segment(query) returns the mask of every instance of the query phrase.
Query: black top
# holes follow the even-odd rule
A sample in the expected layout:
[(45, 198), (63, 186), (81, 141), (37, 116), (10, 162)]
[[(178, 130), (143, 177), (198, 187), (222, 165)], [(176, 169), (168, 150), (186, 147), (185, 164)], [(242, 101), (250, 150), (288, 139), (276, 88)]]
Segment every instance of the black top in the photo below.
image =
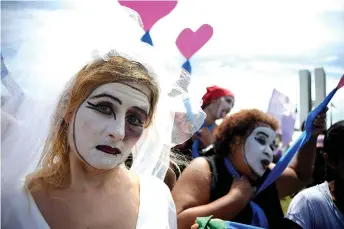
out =
[[(205, 157), (209, 164), (212, 173), (211, 177), (210, 198), (209, 202), (212, 202), (224, 196), (229, 192), (233, 179), (229, 172), (228, 172), (224, 162), (224, 158), (217, 155), (209, 157)], [(268, 220), (269, 228), (279, 228), (278, 224), (279, 225), (284, 216), (280, 203), (280, 201), (275, 183), (273, 183), (255, 197), (253, 201), (262, 208)], [(236, 222), (250, 225), (252, 221), (252, 210), (249, 204), (232, 220)]]

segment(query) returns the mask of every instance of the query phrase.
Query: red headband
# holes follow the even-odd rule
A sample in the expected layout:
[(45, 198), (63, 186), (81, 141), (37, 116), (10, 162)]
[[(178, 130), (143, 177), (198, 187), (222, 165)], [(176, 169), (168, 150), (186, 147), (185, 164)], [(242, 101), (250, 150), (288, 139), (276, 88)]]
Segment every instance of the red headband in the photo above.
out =
[(228, 96), (232, 96), (234, 99), (234, 94), (230, 91), (226, 89), (218, 87), (219, 86), (210, 86), (212, 87), (207, 87), (207, 91), (205, 95), (202, 98), (203, 102), (202, 107), (203, 107), (211, 103), (212, 101), (217, 99), (221, 97)]

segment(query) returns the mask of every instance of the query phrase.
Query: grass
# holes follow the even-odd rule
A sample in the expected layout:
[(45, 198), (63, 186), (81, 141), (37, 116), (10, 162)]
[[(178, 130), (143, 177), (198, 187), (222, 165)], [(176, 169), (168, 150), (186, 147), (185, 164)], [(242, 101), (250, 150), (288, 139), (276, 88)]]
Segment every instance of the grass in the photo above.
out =
[(279, 202), (281, 202), (281, 204), (284, 214), (284, 216), (287, 212), (290, 201), (291, 203), (292, 197), (288, 196), (290, 197), (287, 197), (283, 199)]

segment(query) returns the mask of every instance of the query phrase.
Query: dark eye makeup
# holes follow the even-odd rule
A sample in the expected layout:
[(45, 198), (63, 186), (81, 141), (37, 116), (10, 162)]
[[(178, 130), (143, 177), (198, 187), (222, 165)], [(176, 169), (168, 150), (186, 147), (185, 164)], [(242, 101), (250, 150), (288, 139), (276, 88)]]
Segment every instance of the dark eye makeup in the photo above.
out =
[(112, 103), (104, 101), (96, 104), (90, 103), (92, 102), (87, 101), (88, 106), (86, 106), (86, 107), (97, 111), (103, 114), (108, 115), (113, 115), (115, 118), (116, 120), (116, 115), (113, 109), (113, 107)]
[[(113, 104), (110, 102), (104, 101), (94, 104), (88, 101), (87, 102), (88, 106), (85, 107), (92, 109), (105, 115), (113, 115), (115, 118), (116, 121), (116, 115), (114, 111)], [(139, 114), (137, 114), (134, 112), (129, 112), (126, 116), (125, 118), (127, 122), (131, 124), (131, 125), (143, 127), (145, 122), (143, 117), (142, 119)]]
[(262, 136), (257, 136), (259, 137), (255, 137), (256, 141), (258, 141), (261, 145), (265, 145), (266, 143), (266, 139)]
[(140, 115), (133, 114), (129, 114), (126, 116), (126, 120), (131, 124), (135, 126), (138, 126), (143, 127), (144, 123), (139, 116)]

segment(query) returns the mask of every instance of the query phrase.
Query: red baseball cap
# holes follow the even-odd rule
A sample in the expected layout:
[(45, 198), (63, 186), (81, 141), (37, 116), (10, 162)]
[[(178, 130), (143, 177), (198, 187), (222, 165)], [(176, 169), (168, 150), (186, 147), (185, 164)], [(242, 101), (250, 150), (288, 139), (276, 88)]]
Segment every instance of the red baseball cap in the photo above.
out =
[(214, 100), (218, 99), (218, 98), (226, 96), (230, 96), (234, 98), (234, 94), (229, 90), (216, 86), (210, 86), (212, 87), (207, 87), (207, 91), (202, 98), (203, 102), (202, 107), (203, 107), (209, 104)]

